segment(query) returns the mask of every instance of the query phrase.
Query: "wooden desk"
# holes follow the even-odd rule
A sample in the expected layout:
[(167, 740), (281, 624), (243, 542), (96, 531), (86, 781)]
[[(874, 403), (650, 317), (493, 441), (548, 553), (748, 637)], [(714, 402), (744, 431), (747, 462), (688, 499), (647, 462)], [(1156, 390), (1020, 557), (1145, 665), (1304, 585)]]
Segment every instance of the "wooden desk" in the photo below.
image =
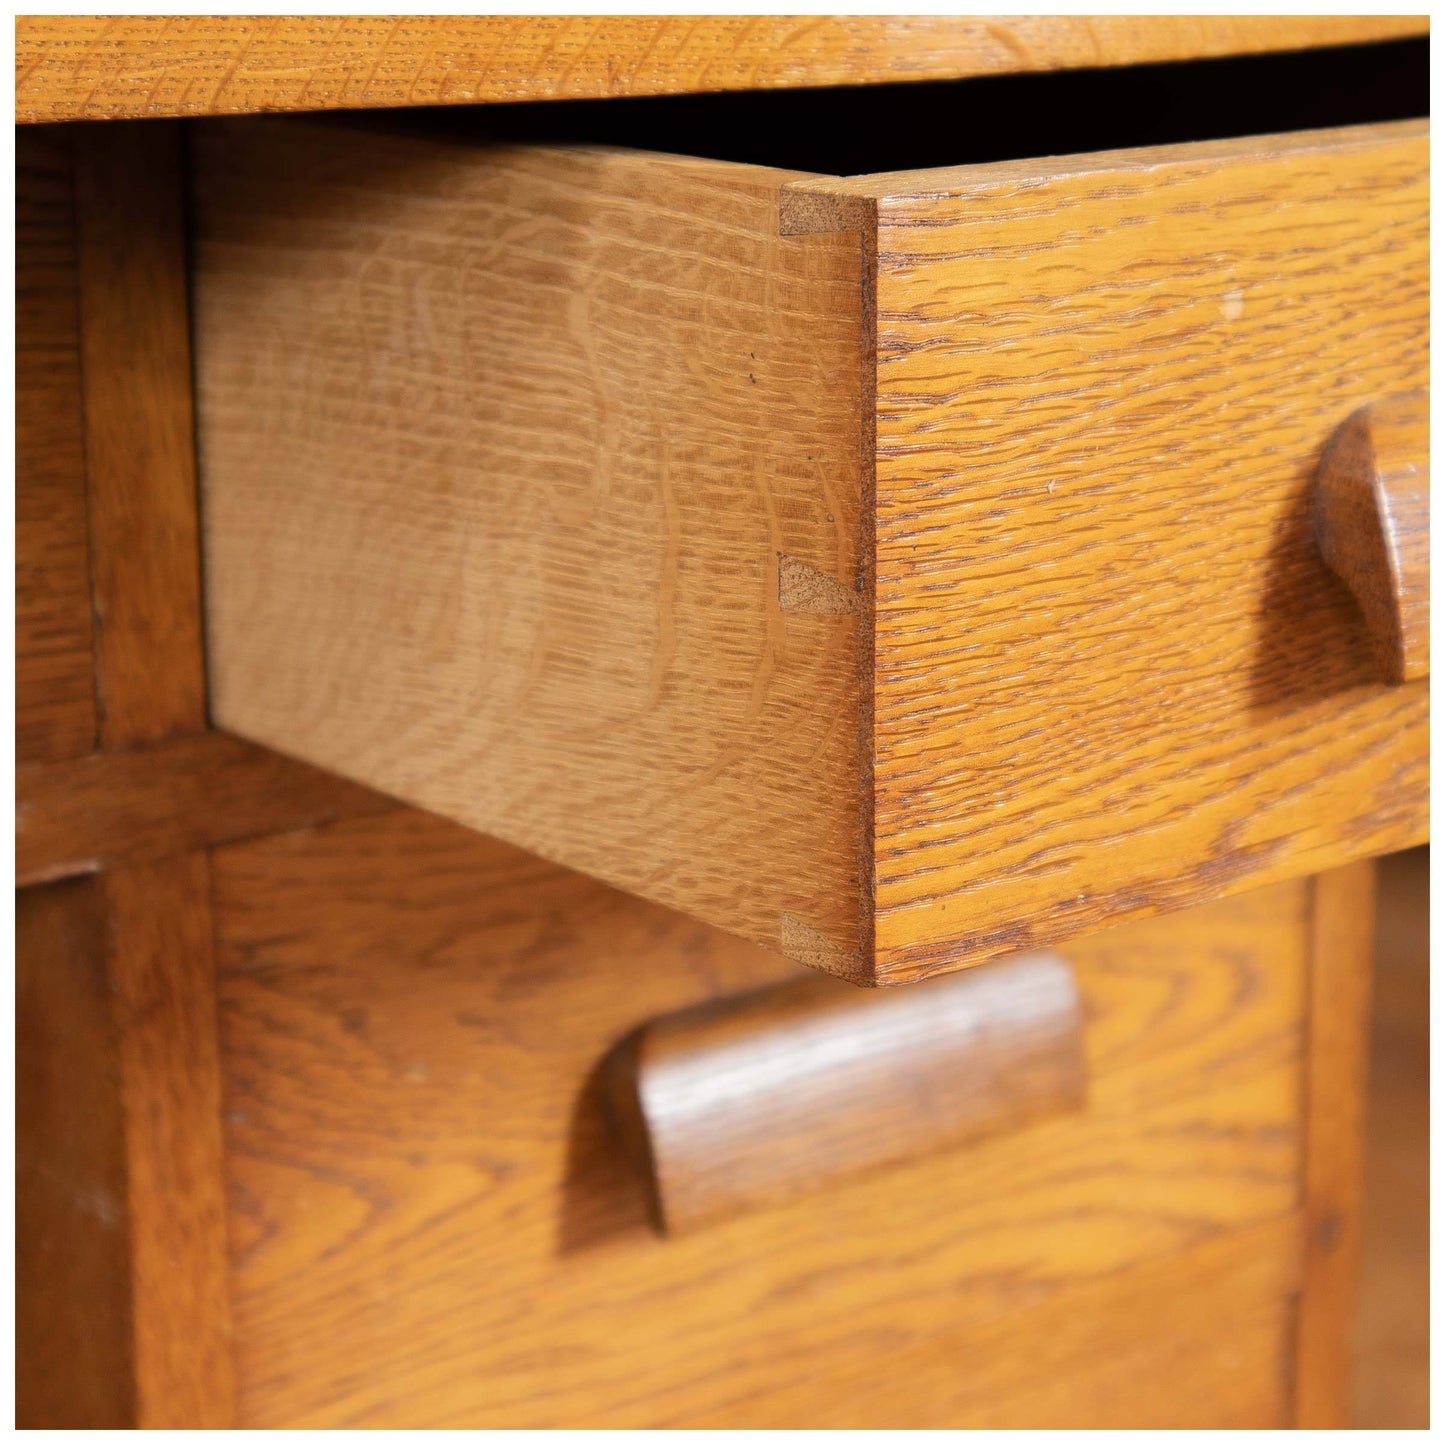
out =
[[(1250, 1425), (1342, 1423), (1355, 1251), (1372, 856), (1425, 838), (1427, 683), (1380, 673), (1365, 616), (1316, 547), (1311, 492), (1329, 439), (1357, 408), (1425, 385), (1425, 138), (1411, 111), (1323, 113), (1296, 90), (1312, 64), (1354, 64), (1408, 108), (1409, 45), (1265, 60), (1310, 135), (1244, 140), (1217, 99), (1213, 131), (1100, 158), (826, 168), (729, 160), (731, 111), (621, 112), (627, 96), (859, 86), (789, 98), (861, 128), (870, 84), (968, 79), (969, 85), (1138, 85), (1124, 67), (1169, 60), (1181, 95), (1204, 59), (1420, 36), (1417, 19), (204, 19), (29, 17), (17, 35), (18, 1420), (31, 1425), (747, 1426)], [(928, 1021), (858, 1033), (799, 966), (929, 990), (1042, 945), (1063, 960), (1027, 1009), (1006, 986), (960, 994), (957, 1050)], [(526, 107), (488, 144), (489, 113), (219, 121), (208, 116), (612, 96), (588, 112)], [(809, 1120), (757, 1078), (820, 1111), (816, 1173), (772, 1165), (756, 1199), (730, 1184)], [(642, 1160), (624, 1147), (614, 1050), (641, 1025), (666, 1044), (632, 1075)], [(864, 1037), (881, 1052), (872, 1095), (824, 1056)], [(581, 113), (603, 152), (544, 146)], [(666, 1200), (691, 1200), (697, 1227), (670, 1228)]]

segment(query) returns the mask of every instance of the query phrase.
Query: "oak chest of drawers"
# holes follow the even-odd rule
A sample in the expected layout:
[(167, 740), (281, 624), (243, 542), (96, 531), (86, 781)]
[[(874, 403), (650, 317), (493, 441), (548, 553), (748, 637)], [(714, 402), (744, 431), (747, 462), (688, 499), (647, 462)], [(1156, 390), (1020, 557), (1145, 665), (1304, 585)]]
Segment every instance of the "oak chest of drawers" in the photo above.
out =
[[(120, 29), (107, 44), (30, 20), (22, 120), (114, 119), (19, 132), (19, 625), (20, 1419), (32, 1424), (829, 1427), (1264, 1425), (1340, 1421), (1353, 1253), (1372, 857), (1427, 838), (1428, 138), (1416, 101), (1424, 42), (1358, 44), (1359, 95), (1259, 135), (1215, 102), (1214, 129), (1143, 144), (1022, 157), (909, 167), (916, 148), (854, 177), (794, 163), (797, 137), (730, 133), (751, 97), (261, 117), (234, 113), (945, 79), (962, 106), (977, 75), (1390, 41), (1423, 21), (1022, 21), (1008, 60), (974, 20), (829, 20), (753, 59), (745, 83), (681, 61), (757, 43), (745, 26), (497, 18), (421, 21), (413, 91), (347, 90), (347, 60), (307, 21), (251, 32)], [(322, 98), (234, 89), (266, 49), (312, 57)], [(901, 91), (788, 95), (864, 132)], [(1230, 63), (1302, 96), (1328, 53)], [(596, 71), (534, 49), (549, 23), (629, 64)], [(242, 40), (236, 69), (167, 101), (166, 76)], [(54, 62), (65, 33), (96, 72), (84, 99)], [(387, 39), (361, 18), (344, 33), (386, 74)]]

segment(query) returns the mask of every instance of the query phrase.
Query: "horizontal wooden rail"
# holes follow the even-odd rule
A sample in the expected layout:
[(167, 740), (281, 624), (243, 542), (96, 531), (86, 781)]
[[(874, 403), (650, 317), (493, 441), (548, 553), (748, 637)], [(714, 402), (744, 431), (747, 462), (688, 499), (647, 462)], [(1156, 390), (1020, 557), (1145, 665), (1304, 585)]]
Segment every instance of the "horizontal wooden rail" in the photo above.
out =
[(220, 732), (211, 732), (148, 748), (95, 754), (62, 762), (22, 764), (16, 774), (16, 884), (22, 886), (94, 871), (121, 861), (142, 861), (247, 838), (385, 810), (397, 805), (379, 793)]

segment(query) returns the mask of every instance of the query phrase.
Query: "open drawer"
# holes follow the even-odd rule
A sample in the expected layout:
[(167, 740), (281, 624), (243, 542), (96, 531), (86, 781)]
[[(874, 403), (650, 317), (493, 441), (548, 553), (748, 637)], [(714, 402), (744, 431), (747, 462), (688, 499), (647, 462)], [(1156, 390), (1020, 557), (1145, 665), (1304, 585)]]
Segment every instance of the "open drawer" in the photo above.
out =
[(196, 360), (212, 708), (216, 723), (854, 980), (898, 982), (1419, 841), (1427, 835), (1427, 685), (1382, 680), (1362, 611), (1317, 550), (1315, 480), (1331, 437), (1358, 410), (1428, 384), (1428, 150), (1424, 121), (845, 180), (635, 151), (468, 143), (338, 124), (259, 120), (201, 126), (197, 134)]

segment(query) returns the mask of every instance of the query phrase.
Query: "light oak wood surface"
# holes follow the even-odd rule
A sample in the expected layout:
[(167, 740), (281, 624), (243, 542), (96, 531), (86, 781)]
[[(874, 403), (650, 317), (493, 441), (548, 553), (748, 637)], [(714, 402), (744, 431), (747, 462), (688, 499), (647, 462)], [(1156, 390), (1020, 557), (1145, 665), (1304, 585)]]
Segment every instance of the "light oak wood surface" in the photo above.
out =
[(1128, 64), (1374, 41), (1428, 33), (1424, 16), (687, 16), (49, 16), (16, 17), (16, 119), (34, 121), (435, 105), (492, 101), (849, 84)]
[[(101, 866), (108, 872), (17, 896), (17, 1404), (23, 1424), (197, 1426), (260, 1422), (906, 1425), (1265, 1426), (1336, 1418), (1358, 1189), (1359, 873), (1288, 884), (1081, 942), (1094, 1110), (968, 1149), (840, 1184), (815, 1203), (780, 1204), (677, 1240), (658, 1240), (602, 1118), (599, 1060), (636, 1020), (796, 976), (773, 954), (205, 728), (189, 443), (184, 255), (175, 130), (159, 126), (79, 129), (86, 152), (71, 176), (69, 131), (21, 135), (18, 371), (21, 791), (32, 879)], [(546, 337), (588, 349), (602, 454), (636, 461), (606, 425), (647, 363), (617, 372), (613, 345), (722, 362), (732, 398), (747, 397), (729, 283), (752, 266), (741, 309), (785, 301), (794, 320), (750, 380), (783, 405), (800, 377), (826, 448), (794, 435), (789, 490), (780, 494), (756, 439), (739, 448), (768, 515), (767, 605), (741, 607), (796, 669), (791, 702), (804, 730), (867, 704), (870, 670), (851, 682), (833, 663), (872, 635), (871, 556), (816, 518), (867, 520), (833, 473), (867, 476), (876, 375), (866, 308), (835, 328), (837, 294), (867, 283), (877, 256), (848, 236), (778, 237), (779, 174), (688, 167), (660, 186), (653, 168), (613, 156), (617, 171), (528, 171), (572, 248), (569, 274), (610, 278)], [(846, 973), (866, 951), (870, 826), (838, 796), (797, 798), (809, 766), (843, 757), (865, 796), (871, 759), (863, 727), (856, 742), (780, 752), (786, 837), (824, 837), (826, 905), (810, 894), (763, 941)], [(524, 330), (564, 291), (531, 211), (500, 220), (477, 269), (506, 261), (531, 289), (508, 323)], [(389, 197), (360, 183), (355, 197), (378, 245), (358, 276), (404, 290), (417, 275), (385, 240)], [(423, 470), (455, 445), (446, 417), (417, 407), (400, 434)], [(582, 665), (566, 639), (589, 611), (574, 595), (539, 660)], [(796, 195), (787, 210), (862, 225), (869, 205)], [(712, 581), (722, 605), (701, 633), (716, 652), (734, 644), (733, 592)], [(384, 313), (416, 327), (416, 355), (447, 307), (408, 302)], [(753, 867), (798, 861), (764, 832), (736, 855)], [(673, 228), (671, 269), (621, 255)], [(91, 588), (83, 436), (99, 536)], [(670, 378), (671, 396), (709, 399), (713, 377)], [(687, 274), (689, 227), (705, 232), (708, 270)], [(739, 427), (715, 415), (690, 439), (702, 450)], [(217, 934), (224, 980), (218, 1048), (211, 960)], [(578, 374), (532, 356), (536, 388)], [(579, 237), (610, 215), (600, 264)], [(94, 426), (82, 415), (79, 355), (85, 344)], [(747, 892), (718, 862), (710, 886), (727, 897)], [(106, 18), (116, 40), (160, 17)], [(176, 98), (151, 71), (151, 114)], [(445, 626), (432, 614), (422, 629), (445, 657)], [(581, 410), (564, 387), (560, 440)], [(833, 911), (841, 878), (864, 906)], [(418, 377), (404, 370), (394, 395), (411, 405)], [(259, 215), (236, 230), (242, 248), (265, 230)], [(89, 278), (73, 275), (78, 224)], [(213, 21), (170, 20), (194, 39)], [(827, 408), (846, 391), (843, 431)], [(568, 461), (585, 471), (594, 435)]]
[(826, 202), (875, 249), (877, 420), (873, 754), (876, 971), (896, 980), (922, 975), (971, 955), (1053, 941), (1116, 916), (1148, 912), (1415, 843), (1428, 834), (1427, 690), (1379, 687), (1355, 612), (1314, 550), (1311, 489), (1320, 454), (1338, 422), (1364, 401), (1424, 385), (1428, 366), (1428, 167), (1424, 122), (799, 185), (807, 225)]
[(1024, 1127), (1039, 1118), (1082, 1108), (1085, 1092), (1080, 999), (1069, 964), (1057, 954), (1025, 954), (916, 988), (880, 994), (816, 975), (710, 1002), (646, 1023), (614, 1051), (607, 1066), (611, 1116), (650, 1194), (658, 1226), (672, 1235), (809, 1191), (824, 1190), (851, 1176)]
[[(604, 1122), (600, 1064), (618, 1039), (645, 1018), (789, 977), (792, 966), (773, 955), (431, 816), (404, 811), (214, 853), (239, 1418), (249, 1425), (714, 1425), (890, 1424), (899, 1390), (874, 1398), (878, 1359), (951, 1338), (962, 1360), (975, 1330), (1003, 1329), (986, 1368), (1002, 1370), (1018, 1339), (1003, 1321), (1032, 1306), (1104, 1299), (1136, 1266), (1176, 1257), (1187, 1274), (1195, 1248), (1271, 1222), (1298, 1241), (1308, 884), (1292, 883), (1076, 943), (1071, 952), (1085, 1006), (1089, 1109), (830, 1188), (825, 1209), (808, 1197), (667, 1240), (650, 1230), (642, 1191)], [(931, 1367), (921, 1374), (916, 1416), (963, 1425), (987, 1405), (969, 1372)], [(1240, 1309), (1277, 1311), (1298, 1281), (1298, 1260), (1272, 1235), (1274, 1255), (1248, 1265)], [(1278, 1360), (1279, 1323), (1260, 1363), (1242, 1340), (1242, 1413), (1266, 1424), (1287, 1407), (1283, 1368), (1266, 1403), (1255, 1381)], [(1089, 1391), (1085, 1340), (1071, 1334), (1076, 1367), (1049, 1410)], [(1132, 1397), (1091, 1394), (1093, 1418), (1128, 1421)], [(1185, 1312), (1160, 1351), (1207, 1338), (1205, 1322)], [(1201, 1270), (1225, 1292), (1234, 1267)], [(1229, 1347), (1215, 1333), (1203, 1353), (1216, 1362)], [(1019, 1376), (1014, 1419), (1030, 1417)]]
[(1298, 1276), (1301, 1228), (1298, 1218), (1286, 1216), (1209, 1240), (1109, 1278), (1065, 1291), (1052, 1300), (1001, 1314), (984, 1326), (941, 1332), (903, 1351), (888, 1350), (883, 1368), (878, 1358), (826, 1391), (805, 1377), (789, 1381), (768, 1398), (769, 1409), (808, 1428), (849, 1428), (857, 1417), (857, 1399), (867, 1396), (869, 1414), (892, 1429), (940, 1429), (963, 1423), (974, 1429), (1280, 1429), (1292, 1423), (1288, 1381), (1292, 1367), (1293, 1323), (1289, 1295)]
[(779, 238), (777, 190), (788, 173), (629, 154), (505, 150), (478, 164), (467, 150), (316, 123), (212, 122), (198, 136), (197, 376), (212, 711), (219, 725), (823, 965), (858, 975), (862, 894), (859, 661), (864, 619), (821, 600), (780, 607), (780, 571), (790, 558), (852, 591), (860, 564), (858, 244), (851, 237)]
[(1386, 681), (1401, 683), (1429, 676), (1429, 399), (1424, 390), (1386, 398), (1361, 408), (1343, 423), (1327, 447), (1316, 482), (1315, 505), (1316, 535), (1323, 557), (1353, 594), (1361, 610)]
[(1314, 547), (1312, 479), (1329, 435), (1361, 402), (1424, 384), (1427, 352), (1427, 143), (1423, 122), (844, 180), (630, 152), (502, 148), (266, 121), (211, 123), (199, 146), (198, 361), (213, 709), (224, 726), (857, 981), (896, 983), (1418, 841), (1427, 833), (1426, 689), (1379, 685), (1357, 612)]

